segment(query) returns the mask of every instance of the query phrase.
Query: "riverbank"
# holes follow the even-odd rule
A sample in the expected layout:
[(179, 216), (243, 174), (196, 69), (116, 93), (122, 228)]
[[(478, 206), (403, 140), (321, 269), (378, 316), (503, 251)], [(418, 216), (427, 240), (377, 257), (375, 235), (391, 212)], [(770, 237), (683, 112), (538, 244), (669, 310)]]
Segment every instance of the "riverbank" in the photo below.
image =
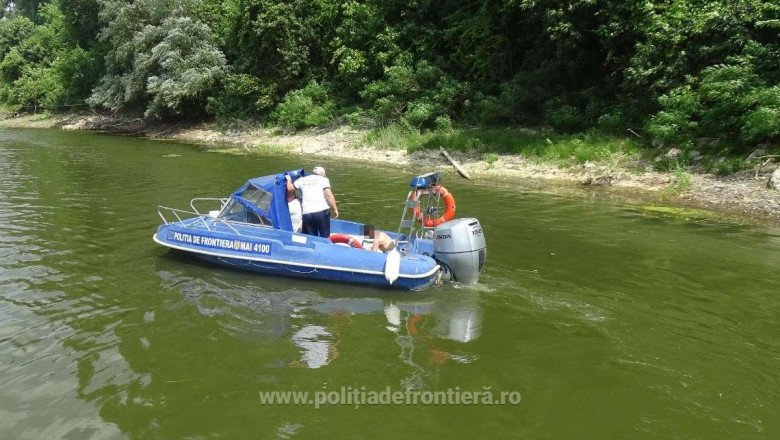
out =
[[(605, 188), (612, 193), (626, 195), (661, 208), (654, 212), (676, 212), (667, 206), (679, 206), (756, 219), (780, 225), (780, 191), (767, 188), (767, 182), (777, 165), (771, 162), (756, 163), (755, 168), (724, 176), (705, 173), (691, 173), (679, 169), (668, 172), (655, 171), (652, 162), (638, 154), (625, 153), (619, 148), (595, 160), (569, 161), (540, 155), (461, 152), (454, 148), (449, 151), (473, 178), (516, 181), (532, 179), (543, 186), (581, 186)], [(388, 145), (371, 132), (342, 126), (329, 129), (308, 130), (291, 134), (280, 134), (274, 130), (250, 125), (223, 127), (212, 124), (165, 124), (151, 123), (141, 118), (117, 117), (87, 113), (75, 115), (35, 115), (3, 119), (0, 127), (37, 128), (55, 128), (67, 130), (87, 130), (171, 140), (204, 145), (219, 151), (236, 154), (299, 154), (303, 156), (362, 161), (418, 169), (439, 167), (445, 170), (452, 169), (438, 150), (394, 147)], [(706, 212), (683, 210), (683, 216), (707, 216)], [(439, 136), (435, 141), (445, 145), (458, 139)], [(565, 141), (546, 139), (553, 149)]]

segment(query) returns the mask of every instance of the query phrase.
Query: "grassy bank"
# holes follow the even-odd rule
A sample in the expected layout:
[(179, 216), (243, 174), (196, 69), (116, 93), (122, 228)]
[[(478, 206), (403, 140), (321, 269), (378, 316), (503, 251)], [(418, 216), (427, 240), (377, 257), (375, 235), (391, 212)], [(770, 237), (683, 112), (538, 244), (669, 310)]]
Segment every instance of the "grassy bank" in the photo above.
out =
[(519, 155), (538, 163), (549, 163), (563, 167), (589, 163), (605, 163), (623, 166), (634, 166), (640, 164), (642, 157), (641, 143), (631, 139), (611, 136), (594, 131), (579, 134), (567, 135), (547, 131), (516, 128), (460, 128), (448, 130), (422, 132), (397, 125), (370, 131), (366, 136), (364, 144), (377, 149), (404, 149), (410, 153), (442, 147), (452, 152), (481, 155), (488, 164), (494, 162), (499, 154)]
[(445, 130), (422, 131), (400, 125), (370, 130), (361, 144), (381, 150), (404, 150), (410, 153), (443, 147), (449, 151), (481, 156), (487, 163), (492, 163), (501, 155), (517, 155), (536, 163), (546, 163), (561, 167), (570, 167), (589, 163), (609, 166), (635, 172), (657, 171), (678, 174), (690, 172), (699, 173), (710, 173), (723, 176), (758, 168), (766, 158), (780, 157), (780, 150), (777, 146), (765, 145), (756, 148), (754, 157), (750, 157), (726, 144), (719, 144), (717, 140), (703, 139), (696, 143), (691, 143), (651, 146), (649, 141), (633, 136), (617, 136), (594, 130), (573, 134), (562, 134), (546, 129), (510, 128), (457, 128)]
[[(780, 157), (780, 147), (766, 145), (757, 157), (749, 158), (743, 153), (738, 153), (730, 146), (711, 139), (702, 139), (701, 142), (652, 146), (649, 141), (634, 135), (619, 136), (592, 129), (582, 133), (565, 134), (546, 128), (498, 127), (470, 127), (460, 126), (430, 130), (422, 130), (400, 123), (384, 127), (368, 129), (337, 126), (314, 128), (293, 132), (251, 120), (215, 121), (201, 124), (189, 123), (168, 124), (146, 120), (139, 117), (113, 115), (97, 116), (91, 113), (73, 114), (50, 114), (42, 113), (12, 118), (0, 108), (0, 126), (13, 127), (46, 127), (83, 129), (169, 138), (171, 130), (198, 126), (201, 131), (217, 134), (222, 141), (239, 144), (241, 153), (253, 152), (268, 154), (281, 153), (308, 139), (320, 137), (345, 129), (357, 134), (346, 140), (354, 149), (365, 148), (411, 154), (443, 148), (452, 153), (467, 155), (491, 166), (502, 157), (514, 156), (533, 164), (546, 165), (567, 169), (573, 167), (597, 165), (637, 174), (656, 171), (679, 176), (689, 173), (709, 173), (724, 176), (759, 168), (766, 158)], [(246, 145), (253, 136), (263, 138), (255, 145)], [(82, 120), (90, 118), (98, 121), (82, 125)], [(674, 177), (680, 182), (686, 179)]]

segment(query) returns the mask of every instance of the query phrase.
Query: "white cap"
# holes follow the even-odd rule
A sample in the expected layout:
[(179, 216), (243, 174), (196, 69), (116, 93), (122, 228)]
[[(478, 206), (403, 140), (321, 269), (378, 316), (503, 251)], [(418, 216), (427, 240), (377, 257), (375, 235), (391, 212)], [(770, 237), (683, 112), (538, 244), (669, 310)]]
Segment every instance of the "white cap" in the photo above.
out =
[(312, 173), (315, 174), (319, 175), (324, 177), (326, 175), (325, 170), (324, 168), (320, 166), (317, 166), (313, 168)]

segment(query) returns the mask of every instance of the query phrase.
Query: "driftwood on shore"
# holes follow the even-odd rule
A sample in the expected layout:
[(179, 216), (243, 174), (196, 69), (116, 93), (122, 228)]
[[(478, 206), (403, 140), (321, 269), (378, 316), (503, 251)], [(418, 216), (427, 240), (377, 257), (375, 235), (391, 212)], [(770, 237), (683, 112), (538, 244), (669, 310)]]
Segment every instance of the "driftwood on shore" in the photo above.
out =
[(465, 178), (470, 180), (471, 178), (467, 171), (456, 161), (455, 161), (443, 147), (440, 147), (441, 154), (451, 163), (461, 176)]

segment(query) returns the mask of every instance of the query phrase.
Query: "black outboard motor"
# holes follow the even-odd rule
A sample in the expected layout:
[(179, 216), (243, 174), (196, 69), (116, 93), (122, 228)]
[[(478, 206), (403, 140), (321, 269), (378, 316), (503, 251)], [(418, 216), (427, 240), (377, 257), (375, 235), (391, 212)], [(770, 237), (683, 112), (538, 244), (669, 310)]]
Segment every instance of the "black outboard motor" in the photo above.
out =
[(434, 252), (434, 258), (448, 268), (454, 280), (466, 284), (473, 284), (477, 283), (486, 258), (486, 244), (482, 228), (478, 220), (474, 218), (460, 218), (443, 223), (435, 227), (433, 236)]

